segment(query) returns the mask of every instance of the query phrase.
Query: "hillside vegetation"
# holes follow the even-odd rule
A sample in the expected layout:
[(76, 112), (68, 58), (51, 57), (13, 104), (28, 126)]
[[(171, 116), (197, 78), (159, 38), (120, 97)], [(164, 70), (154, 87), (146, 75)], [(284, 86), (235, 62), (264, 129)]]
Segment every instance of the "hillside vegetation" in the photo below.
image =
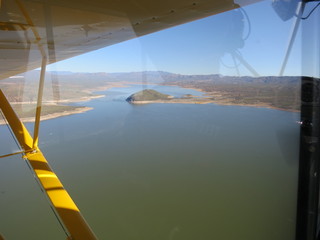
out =
[(150, 89), (146, 89), (139, 92), (133, 94), (126, 99), (126, 101), (130, 102), (143, 101), (149, 101), (162, 100), (166, 100), (171, 96), (164, 94), (163, 94), (154, 90)]

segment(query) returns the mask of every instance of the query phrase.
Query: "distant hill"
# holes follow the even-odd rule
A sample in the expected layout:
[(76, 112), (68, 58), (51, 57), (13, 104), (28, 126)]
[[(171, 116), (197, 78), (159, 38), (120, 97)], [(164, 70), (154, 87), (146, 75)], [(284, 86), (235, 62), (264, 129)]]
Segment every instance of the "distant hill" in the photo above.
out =
[(144, 90), (143, 90), (133, 94), (126, 99), (127, 102), (133, 103), (139, 101), (147, 101), (164, 100), (168, 100), (170, 97), (170, 95), (163, 94), (154, 90), (150, 89), (146, 89)]
[[(300, 98), (301, 76), (264, 76), (260, 77), (240, 76), (224, 76), (219, 74), (193, 75), (186, 75), (160, 71), (142, 71), (144, 72), (96, 73), (49, 72), (46, 73), (46, 83), (50, 86), (46, 88), (44, 94), (44, 101), (54, 99), (77, 99), (84, 96), (92, 97), (94, 91), (112, 86), (119, 86), (129, 84), (142, 84), (146, 89), (150, 85), (159, 84), (157, 85), (177, 86), (196, 89), (205, 92), (207, 96), (217, 103), (235, 105), (241, 105), (264, 106), (293, 111), (299, 111), (300, 107)], [(21, 78), (4, 80), (0, 81), (0, 86), (5, 92), (9, 100), (14, 102), (25, 101), (35, 101), (35, 95), (34, 91), (38, 87), (39, 71), (32, 71), (25, 74), (20, 74)]]

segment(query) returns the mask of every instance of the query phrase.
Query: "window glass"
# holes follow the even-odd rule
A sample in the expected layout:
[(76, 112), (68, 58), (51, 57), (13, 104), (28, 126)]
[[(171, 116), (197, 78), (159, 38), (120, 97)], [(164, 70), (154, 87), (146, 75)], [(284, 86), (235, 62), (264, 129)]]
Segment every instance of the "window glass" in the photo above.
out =
[[(238, 239), (255, 240), (292, 240), (295, 236), (299, 157), (301, 75), (319, 79), (319, 10), (314, 3), (307, 3), (303, 12), (297, 11), (299, 4), (291, 3), (290, 7), (283, 7), (280, 2), (263, 1), (248, 5), (239, 3), (238, 8), (116, 44), (47, 66), (42, 110), (43, 114), (40, 131), (39, 146), (97, 236), (101, 239), (150, 240)], [(0, 205), (2, 233), (9, 239), (42, 239), (47, 230), (46, 239), (57, 239), (65, 236), (33, 178), (26, 164), (18, 157), (1, 159)], [(38, 28), (40, 32), (53, 41), (47, 51), (49, 59), (59, 58), (62, 46), (70, 44), (73, 28), (78, 41), (90, 45), (83, 39), (100, 38), (95, 29), (103, 29), (109, 15), (101, 13), (87, 17), (95, 23), (84, 25), (81, 34), (76, 31), (77, 25), (55, 26), (59, 19), (54, 13), (64, 11), (63, 5), (51, 9), (51, 21), (45, 9), (33, 7), (29, 8), (43, 12), (42, 18), (55, 27)], [(28, 65), (29, 71), (1, 81), (0, 86), (32, 134), (34, 127), (31, 117), (35, 114), (37, 92), (40, 70)], [(7, 145), (6, 139), (12, 139), (5, 125), (0, 125), (1, 137), (1, 154), (12, 153), (19, 150), (14, 143)], [(135, 27), (125, 15), (110, 19), (126, 27), (131, 39), (136, 36)], [(31, 64), (36, 58), (41, 59), (39, 47), (32, 43), (26, 57)], [(54, 44), (59, 33), (66, 30), (66, 40), (62, 45)], [(74, 8), (75, 22), (82, 13)], [(16, 219), (23, 215), (23, 223)], [(44, 220), (39, 221), (39, 214)]]

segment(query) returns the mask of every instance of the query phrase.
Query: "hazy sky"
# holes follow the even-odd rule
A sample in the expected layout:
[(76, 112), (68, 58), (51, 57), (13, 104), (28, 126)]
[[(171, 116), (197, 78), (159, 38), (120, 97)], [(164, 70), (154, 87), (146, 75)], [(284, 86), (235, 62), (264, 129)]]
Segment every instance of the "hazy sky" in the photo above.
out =
[[(248, 20), (242, 10), (236, 10), (216, 15), (155, 33), (98, 50), (49, 66), (48, 70), (83, 72), (123, 72), (155, 70), (184, 74), (212, 74), (235, 75), (253, 75), (257, 73), (261, 75), (278, 75), (284, 58), (295, 18), (283, 22), (276, 14), (271, 5), (271, 0), (244, 7), (244, 10), (248, 16)], [(300, 29), (290, 56), (284, 75), (301, 75), (301, 29)], [(302, 24), (307, 25), (307, 21), (313, 21), (315, 17), (319, 18), (319, 14), (315, 13)], [(239, 62), (239, 55), (242, 60)]]

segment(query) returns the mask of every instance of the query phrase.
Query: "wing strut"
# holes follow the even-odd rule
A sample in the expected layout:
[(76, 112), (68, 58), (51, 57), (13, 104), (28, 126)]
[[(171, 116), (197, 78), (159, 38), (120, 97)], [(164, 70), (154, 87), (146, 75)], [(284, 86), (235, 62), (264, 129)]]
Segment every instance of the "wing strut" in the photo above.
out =
[(38, 147), (38, 141), (41, 111), (44, 82), (47, 60), (46, 52), (41, 43), (41, 38), (25, 8), (20, 0), (15, 0), (26, 20), (31, 27), (33, 33), (36, 39), (37, 45), (42, 57), (40, 77), (36, 112), (35, 119), (34, 134), (32, 139), (30, 134), (15, 112), (3, 93), (0, 88), (0, 108), (14, 135), (23, 151), (23, 157), (31, 168), (34, 173), (36, 179), (47, 196), (63, 228), (69, 239), (76, 240), (93, 240), (97, 239), (95, 235), (81, 214), (80, 211), (68, 193), (65, 189), (57, 176), (53, 171), (42, 153)]
[(19, 144), (24, 151), (24, 155), (23, 158), (28, 162), (41, 186), (46, 194), (59, 218), (67, 231), (68, 239), (77, 240), (93, 240), (97, 239), (93, 232), (88, 225), (70, 196), (58, 178), (49, 165), (43, 154), (37, 146), (34, 147), (34, 139), (33, 139), (24, 125), (20, 120), (14, 111), (0, 88), (0, 108), (15, 136)]
[(41, 43), (41, 37), (33, 23), (31, 18), (28, 13), (26, 9), (20, 0), (16, 0), (17, 5), (18, 5), (20, 10), (31, 29), (35, 37), (38, 48), (42, 58), (41, 65), (40, 78), (38, 92), (37, 106), (36, 109), (35, 122), (33, 140), (33, 148), (37, 147), (38, 143), (39, 129), (40, 123), (40, 119), (42, 103), (43, 92), (45, 75), (47, 62), (47, 58), (46, 53), (42, 44)]

